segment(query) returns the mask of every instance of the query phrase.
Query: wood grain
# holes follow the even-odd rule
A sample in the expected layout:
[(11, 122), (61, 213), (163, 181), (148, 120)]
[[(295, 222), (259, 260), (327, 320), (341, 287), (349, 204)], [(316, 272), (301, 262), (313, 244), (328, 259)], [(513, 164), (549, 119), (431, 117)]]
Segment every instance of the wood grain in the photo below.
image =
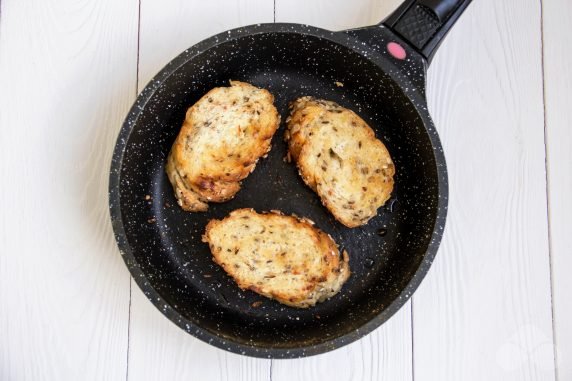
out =
[(270, 373), (270, 360), (255, 359), (230, 353), (214, 347), (189, 335), (171, 322), (154, 307), (134, 282), (132, 292), (132, 300), (129, 355), (129, 380), (222, 380), (229, 381), (242, 380), (246, 381), (255, 380), (268, 380)]
[[(131, 318), (129, 356), (129, 380), (173, 380), (184, 379), (207, 380), (268, 380), (270, 373), (270, 360), (262, 360), (235, 355), (211, 346), (191, 336), (177, 327), (156, 310), (133, 281), (132, 288)], [(245, 0), (230, 2), (222, 0), (197, 1), (175, 0), (141, 0), (139, 71), (139, 91), (167, 63), (182, 51), (205, 38), (228, 29), (255, 23), (272, 22), (274, 17), (273, 0)]]
[(116, 380), (125, 378), (126, 363), (129, 293), (129, 275), (117, 250), (109, 222), (107, 200), (107, 182), (112, 149), (123, 118), (134, 99), (137, 35), (137, 2), (121, 2), (110, 0), (58, 0), (30, 1), (4, 0), (1, 4), (0, 43), (0, 176), (2, 180), (0, 208), (0, 380)]
[(353, 1), (341, 0), (314, 0), (310, 1), (302, 0), (276, 0), (276, 22), (288, 22), (306, 24), (315, 26), (331, 30), (341, 30), (377, 24), (381, 21), (403, 1), (399, 0), (357, 0)]
[(572, 92), (572, 53), (569, 49), (572, 45), (572, 3), (567, 0), (552, 0), (542, 2), (545, 94), (546, 142), (548, 165), (548, 186), (552, 272), (553, 303), (557, 372), (559, 380), (572, 380), (572, 299), (568, 293), (572, 288), (572, 279), (569, 274), (572, 264), (572, 236), (571, 232), (572, 220)]
[(444, 241), (428, 277), (413, 297), (414, 335), (414, 372), (416, 380), (554, 380), (545, 173), (540, 4), (533, 0), (508, 1), (480, 0), (472, 3), (441, 47), (429, 71), (428, 89), (429, 107), (441, 136), (447, 157), (450, 182), (449, 213)]
[[(272, 361), (272, 381), (291, 380), (313, 380), (327, 378), (338, 380), (412, 380), (412, 349), (411, 312), (409, 302), (388, 322), (371, 334), (355, 343), (329, 353), (304, 359)], [(276, 0), (276, 22), (287, 22), (304, 23), (332, 30), (340, 30), (375, 24), (379, 22), (399, 4), (399, 0), (385, 1), (375, 1), (363, 0), (350, 2), (339, 0), (334, 1), (326, 0), (315, 1), (289, 0)]]
[(398, 311), (390, 320), (372, 333), (356, 342), (331, 352), (307, 358), (292, 360), (273, 360), (272, 369), (272, 381), (308, 380), (330, 379), (338, 381), (363, 380), (389, 380), (393, 381), (412, 380), (412, 342), (410, 321), (411, 315), (410, 302)]
[(184, 50), (206, 38), (226, 30), (257, 23), (273, 22), (274, 16), (274, 7), (273, 0), (238, 0), (234, 1), (216, 0), (201, 1), (197, 0), (141, 0), (140, 56), (139, 73), (139, 90), (142, 90), (149, 80), (166, 64)]

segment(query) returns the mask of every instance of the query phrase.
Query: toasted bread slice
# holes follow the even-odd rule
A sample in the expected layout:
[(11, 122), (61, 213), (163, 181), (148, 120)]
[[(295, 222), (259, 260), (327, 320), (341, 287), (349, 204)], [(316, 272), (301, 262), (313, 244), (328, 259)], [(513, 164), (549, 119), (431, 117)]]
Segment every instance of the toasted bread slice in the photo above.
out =
[(173, 145), (167, 161), (166, 172), (174, 188), (179, 205), (186, 211), (207, 211), (208, 202), (223, 202), (232, 198), (240, 190), (240, 182), (253, 171), (259, 158), (270, 150), (272, 136), (279, 127), (280, 117), (273, 103), (274, 98), (267, 90), (258, 88), (244, 82), (230, 81), (231, 86), (214, 88), (188, 109), (184, 123)]
[(340, 254), (336, 244), (330, 236), (313, 226), (311, 221), (274, 212), (260, 215), (251, 209), (240, 209), (234, 211), (227, 217), (222, 220), (210, 220), (202, 239), (209, 244), (214, 260), (218, 264), (233, 278), (241, 289), (248, 289), (292, 307), (308, 308), (337, 294), (350, 275), (347, 252)]
[(297, 164), (299, 172), (305, 183), (320, 195), (322, 203), (326, 206), (339, 222), (350, 228), (366, 224), (369, 220), (377, 214), (377, 209), (389, 199), (393, 188), (395, 168), (388, 151), (382, 142), (376, 138), (373, 130), (357, 114), (330, 101), (321, 100), (310, 97), (297, 98), (291, 105), (291, 113), (288, 120), (285, 138), (289, 145), (289, 155)]

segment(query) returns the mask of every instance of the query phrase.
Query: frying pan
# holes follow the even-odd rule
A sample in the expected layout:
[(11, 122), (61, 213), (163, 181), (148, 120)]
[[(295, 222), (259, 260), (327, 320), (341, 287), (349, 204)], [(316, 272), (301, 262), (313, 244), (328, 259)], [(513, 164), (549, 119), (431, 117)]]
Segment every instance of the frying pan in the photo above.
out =
[[(156, 75), (138, 97), (126, 119), (118, 137), (111, 166), (109, 197), (111, 219), (120, 251), (134, 279), (149, 299), (167, 318), (192, 335), (222, 349), (251, 356), (271, 358), (294, 358), (322, 353), (355, 341), (388, 320), (410, 297), (427, 272), (438, 249), (445, 223), (448, 191), (445, 159), (439, 139), (427, 109), (425, 90), (426, 69), (442, 39), (468, 5), (471, 0), (408, 0), (379, 25), (338, 32), (298, 24), (263, 24), (230, 30), (203, 41), (183, 52)], [(284, 161), (287, 146), (283, 141), (284, 124), (273, 137), (273, 147), (269, 155), (242, 184), (242, 190), (229, 203), (211, 204), (207, 213), (186, 213), (178, 206), (164, 169), (167, 154), (182, 124), (186, 109), (212, 88), (227, 85), (230, 79), (241, 80), (269, 90), (275, 97), (275, 104), (285, 120), (288, 102), (305, 95), (332, 100), (355, 111), (372, 127), (391, 153), (397, 170), (392, 198), (366, 226), (349, 229), (338, 223), (321, 204), (317, 195), (304, 185), (294, 165)], [(246, 207), (261, 211), (277, 210), (310, 218), (349, 252), (352, 275), (339, 294), (313, 308), (295, 309), (240, 289), (211, 259), (210, 248), (200, 240), (206, 224), (212, 218), (223, 218), (233, 210)]]

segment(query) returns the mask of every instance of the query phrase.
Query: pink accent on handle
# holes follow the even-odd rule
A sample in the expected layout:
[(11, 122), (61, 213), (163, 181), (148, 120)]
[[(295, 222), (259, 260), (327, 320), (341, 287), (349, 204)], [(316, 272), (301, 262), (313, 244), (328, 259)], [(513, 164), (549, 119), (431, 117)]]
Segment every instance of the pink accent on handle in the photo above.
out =
[(387, 49), (390, 54), (395, 58), (401, 60), (405, 59), (407, 55), (405, 49), (399, 44), (395, 42), (389, 42), (387, 45)]

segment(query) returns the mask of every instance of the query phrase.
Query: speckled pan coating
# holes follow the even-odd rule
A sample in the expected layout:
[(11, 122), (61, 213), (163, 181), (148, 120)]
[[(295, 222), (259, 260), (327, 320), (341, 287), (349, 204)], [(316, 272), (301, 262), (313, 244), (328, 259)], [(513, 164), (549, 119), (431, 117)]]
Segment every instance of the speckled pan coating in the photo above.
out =
[[(187, 332), (213, 345), (236, 353), (265, 358), (292, 358), (313, 355), (341, 347), (366, 335), (387, 320), (408, 300), (427, 272), (437, 251), (444, 227), (447, 203), (447, 177), (445, 161), (440, 142), (428, 113), (424, 91), (426, 65), (419, 55), (409, 50), (406, 61), (397, 61), (385, 52), (386, 43), (400, 40), (388, 30), (379, 26), (344, 32), (332, 32), (313, 27), (293, 24), (263, 24), (232, 30), (210, 38), (188, 49), (168, 64), (142, 91), (124, 123), (118, 138), (111, 166), (109, 199), (111, 218), (120, 251), (137, 284), (162, 313)], [(243, 188), (232, 201), (212, 206), (207, 213), (187, 213), (178, 208), (164, 170), (166, 156), (182, 122), (186, 108), (211, 88), (227, 84), (229, 79), (243, 80), (268, 89), (275, 95), (278, 110), (285, 120), (288, 102), (300, 96), (309, 95), (332, 100), (357, 112), (373, 128), (392, 154), (398, 172), (393, 197), (365, 227), (349, 229), (335, 221), (316, 196), (297, 175), (295, 166), (284, 162), (287, 147), (283, 141), (284, 124), (275, 135), (272, 150), (243, 184)], [(298, 310), (264, 299), (252, 292), (239, 290), (231, 279), (212, 261), (208, 246), (200, 240), (208, 219), (225, 217), (232, 210), (245, 207), (261, 211), (275, 209), (309, 218), (351, 253), (350, 264), (353, 275), (338, 295), (314, 308)]]

